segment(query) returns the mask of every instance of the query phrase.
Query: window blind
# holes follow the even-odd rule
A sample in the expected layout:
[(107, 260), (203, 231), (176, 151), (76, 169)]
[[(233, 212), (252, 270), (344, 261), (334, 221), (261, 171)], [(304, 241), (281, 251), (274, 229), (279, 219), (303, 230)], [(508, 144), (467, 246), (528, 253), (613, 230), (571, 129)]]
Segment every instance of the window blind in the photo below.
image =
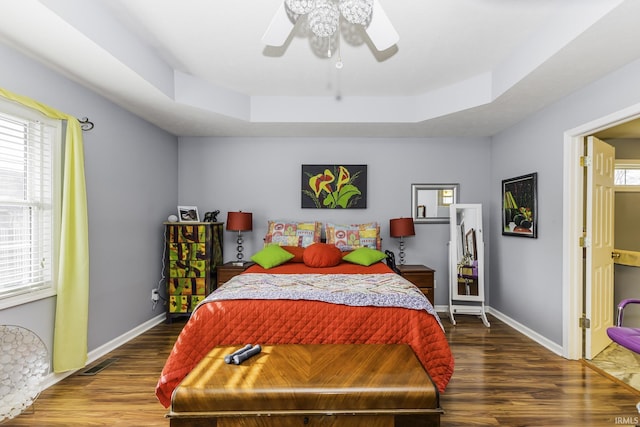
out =
[(640, 186), (640, 162), (636, 160), (621, 160), (616, 162), (615, 171), (614, 177), (615, 185), (620, 186)]
[(0, 111), (0, 203), (0, 300), (41, 291), (55, 289), (54, 284), (54, 238), (55, 234), (54, 217), (55, 191), (56, 145), (59, 132), (56, 121), (18, 116)]

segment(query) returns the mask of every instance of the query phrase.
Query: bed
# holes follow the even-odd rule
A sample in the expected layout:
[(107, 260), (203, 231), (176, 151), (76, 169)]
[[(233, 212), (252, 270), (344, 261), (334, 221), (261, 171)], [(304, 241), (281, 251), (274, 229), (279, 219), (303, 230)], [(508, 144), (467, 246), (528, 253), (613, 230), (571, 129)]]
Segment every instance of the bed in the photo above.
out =
[[(286, 250), (290, 254), (286, 261), (272, 265), (262, 263), (251, 266), (243, 274), (236, 276), (208, 296), (195, 310), (181, 332), (166, 362), (156, 387), (156, 396), (162, 405), (169, 408), (173, 391), (194, 367), (216, 346), (244, 345), (248, 343), (266, 345), (289, 344), (408, 344), (439, 391), (444, 392), (453, 372), (454, 362), (441, 322), (433, 307), (417, 287), (397, 274), (383, 262), (384, 256), (374, 249), (356, 248), (351, 251), (329, 251), (333, 244), (316, 243), (296, 251), (285, 245), (270, 244), (252, 258), (257, 259), (261, 252)], [(361, 262), (361, 252), (366, 254), (366, 262)], [(328, 251), (333, 258), (327, 266)], [(353, 259), (354, 254), (360, 255), (356, 263)]]

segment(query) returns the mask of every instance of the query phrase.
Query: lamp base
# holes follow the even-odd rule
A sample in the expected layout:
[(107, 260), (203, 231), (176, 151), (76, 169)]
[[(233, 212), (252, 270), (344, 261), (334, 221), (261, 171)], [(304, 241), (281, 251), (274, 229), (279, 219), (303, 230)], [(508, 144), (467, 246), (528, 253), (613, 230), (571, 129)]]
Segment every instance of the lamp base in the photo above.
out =
[(399, 250), (399, 265), (404, 265), (405, 263), (405, 255), (404, 248), (405, 250), (404, 242), (402, 237), (400, 237)]
[(243, 239), (240, 231), (238, 232), (237, 243), (237, 253), (236, 257), (237, 259), (235, 263), (232, 265), (236, 265), (240, 266), (244, 265), (244, 261), (243, 260), (244, 256), (242, 252), (243, 252), (244, 249), (242, 245), (243, 245)]

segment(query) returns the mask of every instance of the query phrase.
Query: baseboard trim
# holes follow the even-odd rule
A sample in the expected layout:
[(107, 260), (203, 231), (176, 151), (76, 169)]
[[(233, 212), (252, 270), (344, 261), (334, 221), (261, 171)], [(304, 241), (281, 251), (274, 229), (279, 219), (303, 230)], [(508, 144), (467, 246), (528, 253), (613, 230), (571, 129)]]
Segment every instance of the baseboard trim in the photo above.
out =
[(497, 310), (490, 307), (487, 307), (487, 312), (511, 327), (559, 356), (563, 356), (563, 350), (561, 345), (553, 342), (522, 324), (509, 317)]
[[(561, 345), (553, 342), (536, 332), (499, 311), (488, 306), (485, 309), (487, 313), (492, 315), (504, 323), (516, 330), (559, 356), (563, 356), (563, 349)], [(447, 318), (449, 314), (449, 307), (446, 305), (440, 305), (435, 307), (438, 313), (445, 313)]]
[(88, 353), (88, 358), (87, 362), (83, 368), (76, 370), (67, 371), (62, 373), (51, 373), (46, 377), (44, 379), (42, 385), (42, 391), (57, 383), (80, 370), (85, 368), (100, 358), (131, 340), (166, 320), (166, 314), (162, 313), (138, 326), (131, 330), (93, 350)]

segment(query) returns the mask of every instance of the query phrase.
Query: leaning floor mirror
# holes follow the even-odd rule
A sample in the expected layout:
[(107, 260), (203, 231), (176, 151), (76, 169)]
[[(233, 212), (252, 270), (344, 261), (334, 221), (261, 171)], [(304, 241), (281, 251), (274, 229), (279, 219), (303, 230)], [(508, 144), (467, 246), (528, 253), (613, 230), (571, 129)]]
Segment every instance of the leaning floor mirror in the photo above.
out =
[(450, 236), (449, 249), (450, 273), (449, 306), (451, 323), (455, 325), (455, 314), (471, 314), (478, 315), (486, 326), (490, 326), (486, 316), (484, 302), (484, 249), (482, 215), (482, 204), (452, 204), (450, 208)]

